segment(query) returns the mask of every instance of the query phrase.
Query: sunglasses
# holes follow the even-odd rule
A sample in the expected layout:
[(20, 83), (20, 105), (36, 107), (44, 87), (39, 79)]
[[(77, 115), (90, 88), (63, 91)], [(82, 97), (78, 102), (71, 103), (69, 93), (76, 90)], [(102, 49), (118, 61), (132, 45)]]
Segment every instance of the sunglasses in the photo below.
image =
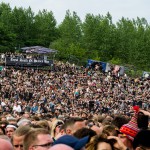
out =
[(22, 149), (23, 145), (12, 145), (16, 148), (21, 147)]
[(53, 144), (53, 142), (49, 142), (49, 143), (38, 145), (33, 145), (33, 147), (38, 147), (38, 146), (46, 148), (50, 148)]

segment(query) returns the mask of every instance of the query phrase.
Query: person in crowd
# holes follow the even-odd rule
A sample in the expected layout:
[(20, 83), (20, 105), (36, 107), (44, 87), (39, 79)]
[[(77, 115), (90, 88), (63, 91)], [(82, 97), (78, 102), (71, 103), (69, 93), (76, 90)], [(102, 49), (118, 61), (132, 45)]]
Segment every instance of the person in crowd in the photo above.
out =
[[(140, 130), (147, 130), (150, 126), (149, 118), (150, 104), (150, 94), (149, 90), (150, 86), (150, 78), (131, 78), (126, 75), (118, 75), (113, 72), (114, 68), (113, 65), (111, 70), (108, 73), (94, 67), (82, 67), (70, 64), (69, 62), (65, 63), (54, 61), (53, 69), (50, 68), (44, 69), (24, 67), (20, 68), (6, 66), (0, 73), (0, 126), (6, 131), (6, 126), (9, 124), (16, 125), (20, 127), (29, 125), (31, 129), (38, 128), (43, 128), (48, 129), (51, 136), (55, 140), (64, 135), (72, 135), (76, 134), (81, 137), (89, 133), (85, 128), (90, 129), (90, 135), (93, 129), (99, 136), (103, 133), (107, 136), (113, 136), (113, 141), (117, 146), (120, 138), (128, 149), (133, 149), (133, 142), (136, 135)], [(48, 149), (49, 146), (31, 145), (30, 149)], [(134, 116), (134, 112), (132, 108), (137, 105), (141, 108), (140, 109), (136, 117), (132, 118)], [(41, 143), (35, 139), (34, 143), (44, 144), (48, 145), (41, 139)], [(53, 120), (62, 120), (63, 124)], [(18, 143), (18, 148), (21, 148), (22, 144)], [(134, 123), (136, 119), (138, 123)], [(52, 129), (50, 133), (49, 127)], [(13, 56), (16, 54), (9, 54)]]
[(75, 150), (84, 150), (85, 149), (85, 145), (89, 142), (89, 137), (87, 136), (80, 139), (77, 138), (71, 135), (64, 135), (62, 136), (55, 141), (54, 140), (54, 145), (60, 144), (64, 144), (69, 146), (73, 148)]
[(136, 135), (140, 130), (138, 127), (137, 120), (139, 109), (139, 107), (138, 106), (134, 106), (135, 113), (131, 119), (127, 124), (124, 124), (120, 129), (120, 133), (122, 133), (118, 135), (121, 139), (126, 147), (130, 150), (133, 150), (133, 142), (134, 138)]
[(30, 112), (35, 114), (36, 112), (37, 114), (38, 108), (39, 107), (36, 102), (34, 102), (32, 107), (31, 108)]
[(104, 125), (103, 132), (103, 133), (107, 134), (109, 136), (118, 136), (118, 135), (120, 132), (116, 126), (112, 125), (106, 125), (105, 127)]
[(114, 150), (114, 147), (112, 142), (110, 141), (112, 140), (106, 139), (108, 138), (103, 135), (97, 135), (93, 137), (93, 139), (92, 137), (90, 141), (86, 146), (86, 150), (105, 150), (103, 149), (108, 150)]
[(80, 129), (79, 129), (72, 135), (75, 136), (75, 137), (80, 139), (86, 136), (89, 136), (89, 140), (90, 139), (97, 134), (96, 133), (96, 132), (91, 129), (85, 127)]
[(75, 150), (73, 148), (64, 144), (58, 144), (53, 146), (48, 150)]
[(43, 150), (43, 149), (47, 150), (52, 146), (53, 142), (53, 140), (50, 135), (48, 130), (41, 128), (37, 128), (35, 129), (34, 129), (30, 131), (25, 135), (23, 143), (23, 149), (26, 150), (35, 150), (33, 149), (39, 150)]
[(137, 123), (139, 128), (145, 130), (143, 129), (148, 129), (149, 125), (149, 121), (150, 113), (147, 111), (140, 109), (139, 113), (138, 114)]
[(15, 125), (7, 125), (6, 128), (6, 135), (11, 139), (13, 134), (17, 128)]
[(64, 127), (64, 129), (65, 133), (71, 135), (79, 129), (83, 128), (84, 126), (85, 128), (85, 121), (81, 118), (75, 117), (73, 117), (69, 119), (65, 122)]
[[(37, 122), (36, 125), (38, 125), (42, 128), (47, 129), (50, 133), (51, 131), (50, 126), (47, 120), (41, 120)], [(52, 136), (52, 135), (51, 134), (51, 136)]]
[(150, 148), (150, 130), (141, 130), (135, 137), (133, 141), (133, 146), (134, 150), (149, 150)]
[(125, 116), (121, 115), (117, 115), (117, 117), (116, 115), (112, 121), (113, 126), (114, 125), (119, 129), (120, 129), (122, 125), (127, 124), (129, 122), (129, 118), (128, 120)]
[(10, 141), (5, 139), (1, 139), (0, 137), (0, 150), (13, 150), (13, 147)]
[(58, 134), (60, 133), (61, 126), (65, 123), (61, 120), (55, 119), (57, 120), (54, 120), (51, 124), (51, 135), (54, 141), (56, 138), (58, 138)]
[(21, 118), (17, 123), (17, 124), (18, 127), (28, 125), (32, 122), (30, 120), (25, 118)]
[(16, 102), (15, 101), (13, 108), (14, 113), (15, 112), (19, 112), (19, 114), (22, 110), (21, 111), (21, 106)]
[(25, 135), (32, 129), (28, 126), (20, 126), (20, 127), (16, 129), (12, 136), (11, 140), (12, 146), (13, 144), (13, 149), (16, 150), (23, 150), (23, 142)]

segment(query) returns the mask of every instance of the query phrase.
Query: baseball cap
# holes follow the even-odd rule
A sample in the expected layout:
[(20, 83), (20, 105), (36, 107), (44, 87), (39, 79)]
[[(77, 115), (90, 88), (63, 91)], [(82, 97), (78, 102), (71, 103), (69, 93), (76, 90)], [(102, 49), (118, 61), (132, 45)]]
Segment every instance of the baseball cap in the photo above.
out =
[(54, 143), (54, 145), (59, 144), (64, 144), (69, 146), (73, 148), (75, 149), (73, 150), (79, 150), (85, 146), (88, 142), (89, 140), (89, 136), (87, 136), (83, 138), (79, 139), (71, 135), (65, 135), (57, 139)]

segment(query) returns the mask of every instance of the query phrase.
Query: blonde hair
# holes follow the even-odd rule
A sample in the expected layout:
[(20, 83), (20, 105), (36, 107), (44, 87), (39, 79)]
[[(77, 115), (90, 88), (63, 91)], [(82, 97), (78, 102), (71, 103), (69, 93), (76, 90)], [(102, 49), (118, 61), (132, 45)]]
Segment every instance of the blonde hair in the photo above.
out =
[(47, 129), (50, 133), (50, 128), (49, 124), (47, 120), (40, 120), (42, 121), (38, 121), (37, 124), (38, 125), (45, 129)]
[(56, 125), (59, 123), (57, 122), (61, 122), (63, 124), (65, 123), (61, 120), (54, 120), (51, 125), (51, 136), (54, 137), (55, 137), (55, 131)]

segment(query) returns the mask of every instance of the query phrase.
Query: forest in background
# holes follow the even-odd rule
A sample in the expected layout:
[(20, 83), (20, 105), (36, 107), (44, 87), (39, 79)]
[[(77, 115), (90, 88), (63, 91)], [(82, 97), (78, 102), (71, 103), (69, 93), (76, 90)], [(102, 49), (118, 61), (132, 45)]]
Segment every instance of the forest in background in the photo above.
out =
[(20, 7), (16, 7), (12, 9), (9, 4), (4, 3), (0, 3), (0, 53), (7, 52), (14, 52), (18, 50), (22, 47), (29, 46), (34, 46), (38, 45), (43, 46), (49, 48), (59, 50), (55, 58), (62, 61), (68, 61), (68, 60), (76, 62), (78, 64), (82, 65), (86, 63), (87, 59), (91, 59), (130, 67), (139, 70), (143, 70), (150, 71), (150, 26), (145, 18), (138, 18), (130, 20), (130, 19), (122, 17), (117, 22), (113, 23), (111, 14), (108, 12), (106, 16), (100, 15), (86, 14), (84, 21), (81, 21), (80, 17), (74, 12), (66, 11), (66, 14), (63, 20), (60, 24), (57, 24), (57, 21), (54, 16), (52, 11), (42, 10), (35, 14), (30, 7), (27, 9)]

